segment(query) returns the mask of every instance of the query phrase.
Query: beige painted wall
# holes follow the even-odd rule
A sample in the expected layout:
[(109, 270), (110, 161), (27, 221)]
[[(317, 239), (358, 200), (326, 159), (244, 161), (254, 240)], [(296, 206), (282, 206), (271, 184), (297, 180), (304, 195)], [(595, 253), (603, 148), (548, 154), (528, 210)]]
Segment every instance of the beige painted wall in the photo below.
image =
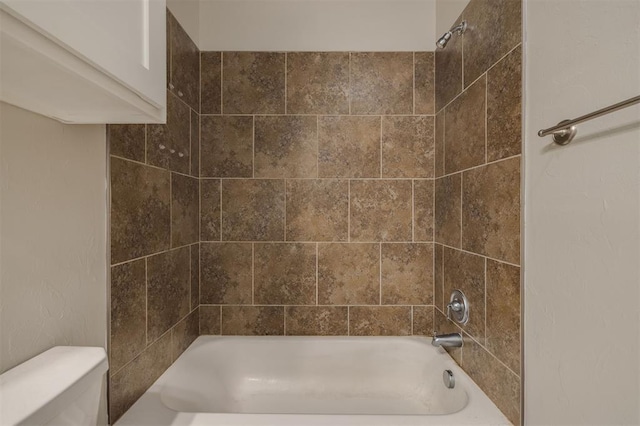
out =
[(567, 147), (554, 147), (549, 136), (541, 140), (536, 134), (539, 129), (640, 94), (640, 3), (636, 0), (587, 1), (529, 0), (525, 2), (526, 31), (525, 220), (525, 422), (529, 425), (640, 425), (640, 173), (640, 105), (578, 126), (578, 137)]
[(105, 131), (103, 125), (67, 125), (0, 102), (0, 373), (56, 345), (105, 346), (107, 330), (106, 177), (106, 162)]
[[(331, 0), (200, 0), (200, 34), (197, 43), (200, 50), (256, 51), (433, 51), (435, 39), (435, 0)], [(180, 16), (175, 15), (184, 26)]]
[(452, 25), (458, 24), (456, 21), (462, 12), (471, 0), (436, 0), (436, 40), (442, 35), (450, 29)]

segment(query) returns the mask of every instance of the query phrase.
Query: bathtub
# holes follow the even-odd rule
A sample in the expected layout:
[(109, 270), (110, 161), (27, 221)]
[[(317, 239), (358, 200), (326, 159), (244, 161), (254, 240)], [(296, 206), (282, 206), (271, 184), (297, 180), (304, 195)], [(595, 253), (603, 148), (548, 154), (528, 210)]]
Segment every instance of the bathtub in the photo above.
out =
[[(512, 424), (443, 350), (430, 345), (431, 339), (408, 337), (232, 337), (200, 336), (118, 421), (116, 426), (169, 425), (263, 426), (344, 425), (388, 426), (405, 425), (507, 425)], [(456, 386), (452, 390), (445, 386), (442, 376), (445, 369), (452, 370)]]

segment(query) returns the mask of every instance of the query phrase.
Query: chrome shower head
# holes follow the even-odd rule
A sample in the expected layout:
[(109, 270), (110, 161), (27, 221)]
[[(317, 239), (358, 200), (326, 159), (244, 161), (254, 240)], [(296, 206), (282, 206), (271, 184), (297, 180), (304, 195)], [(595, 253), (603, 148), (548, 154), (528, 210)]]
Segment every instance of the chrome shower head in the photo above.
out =
[(436, 44), (439, 49), (444, 49), (452, 37), (453, 34), (455, 33), (459, 35), (463, 34), (467, 30), (467, 25), (466, 21), (462, 21), (461, 23), (453, 27), (437, 40)]

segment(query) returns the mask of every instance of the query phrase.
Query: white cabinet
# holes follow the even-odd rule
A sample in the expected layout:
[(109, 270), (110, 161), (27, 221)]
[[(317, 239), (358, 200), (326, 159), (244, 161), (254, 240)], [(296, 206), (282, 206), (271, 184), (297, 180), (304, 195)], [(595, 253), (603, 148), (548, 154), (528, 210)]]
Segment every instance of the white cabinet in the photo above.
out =
[(164, 122), (166, 114), (166, 17), (165, 0), (0, 0), (0, 100), (65, 122), (78, 123), (141, 123)]

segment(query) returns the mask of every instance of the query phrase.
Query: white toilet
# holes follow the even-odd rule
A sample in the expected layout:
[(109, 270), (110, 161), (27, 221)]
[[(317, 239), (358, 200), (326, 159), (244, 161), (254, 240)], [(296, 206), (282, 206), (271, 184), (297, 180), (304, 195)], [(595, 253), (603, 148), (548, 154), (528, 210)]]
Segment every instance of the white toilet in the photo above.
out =
[(59, 346), (49, 350), (0, 375), (0, 426), (23, 425), (97, 425), (103, 386), (108, 365), (105, 349), (96, 347), (81, 347)]

